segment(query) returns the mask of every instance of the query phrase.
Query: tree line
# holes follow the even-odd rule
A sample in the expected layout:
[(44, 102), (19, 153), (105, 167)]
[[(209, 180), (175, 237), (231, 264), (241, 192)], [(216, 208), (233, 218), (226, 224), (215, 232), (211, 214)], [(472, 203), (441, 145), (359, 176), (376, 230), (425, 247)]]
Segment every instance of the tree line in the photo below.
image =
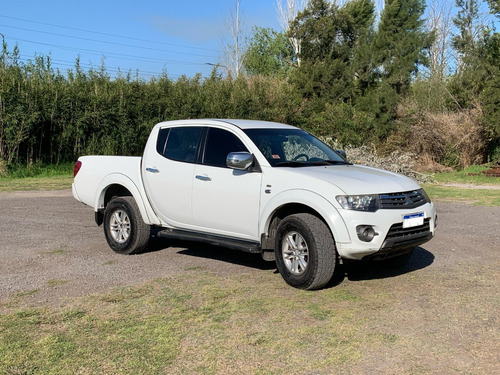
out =
[[(255, 28), (243, 55), (241, 72), (234, 77), (222, 75), (216, 67), (207, 79), (199, 75), (172, 80), (165, 74), (147, 81), (130, 72), (111, 77), (104, 64), (98, 69), (82, 70), (77, 59), (73, 68), (65, 72), (52, 68), (50, 56), (38, 56), (27, 63), (20, 62), (17, 46), (10, 51), (4, 43), (0, 71), (0, 159), (9, 164), (38, 162), (56, 164), (74, 160), (82, 154), (140, 155), (151, 128), (159, 121), (187, 118), (248, 118), (277, 121), (299, 126), (317, 135), (331, 139), (342, 145), (378, 144), (381, 149), (402, 148), (428, 153), (435, 162), (458, 167), (468, 163), (459, 161), (464, 150), (475, 155), (474, 161), (500, 162), (500, 34), (488, 27), (475, 28), (479, 13), (477, 0), (456, 0), (459, 11), (453, 20), (457, 30), (450, 43), (460, 58), (452, 73), (444, 72), (436, 51), (439, 30), (427, 28), (424, 17), (425, 3), (421, 0), (387, 0), (378, 20), (371, 0), (351, 0), (341, 6), (325, 0), (310, 0), (305, 8), (290, 19), (287, 31), (279, 32), (271, 29)], [(475, 114), (464, 122), (459, 115), (457, 122), (466, 124), (463, 132), (470, 138), (469, 147), (465, 148), (462, 134), (448, 139), (442, 138), (443, 117), (458, 114)], [(500, 17), (499, 0), (489, 0), (489, 11)]]

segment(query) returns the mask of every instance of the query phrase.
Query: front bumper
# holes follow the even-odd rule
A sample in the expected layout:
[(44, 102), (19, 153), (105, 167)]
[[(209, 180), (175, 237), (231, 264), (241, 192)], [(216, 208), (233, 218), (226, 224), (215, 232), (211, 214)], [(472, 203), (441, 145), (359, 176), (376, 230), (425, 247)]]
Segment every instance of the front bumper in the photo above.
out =
[[(381, 209), (374, 213), (343, 210), (341, 213), (348, 228), (351, 242), (347, 243), (341, 243), (337, 242), (337, 251), (342, 258), (349, 259), (384, 258), (388, 258), (403, 253), (409, 249), (427, 242), (434, 236), (437, 219), (436, 211), (432, 203), (428, 203), (424, 205), (410, 210), (387, 210)], [(355, 229), (359, 225), (368, 225), (372, 226), (377, 234), (371, 242), (364, 242), (359, 239)], [(416, 213), (424, 213), (424, 221), (423, 225), (403, 228), (403, 216)]]

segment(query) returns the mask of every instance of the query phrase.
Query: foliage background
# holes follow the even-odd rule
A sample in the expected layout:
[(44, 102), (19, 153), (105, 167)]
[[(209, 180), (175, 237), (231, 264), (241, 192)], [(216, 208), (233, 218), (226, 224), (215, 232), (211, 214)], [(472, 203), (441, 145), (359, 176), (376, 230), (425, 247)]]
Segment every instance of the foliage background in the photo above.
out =
[[(151, 128), (159, 121), (187, 118), (246, 118), (284, 122), (301, 127), (342, 147), (368, 145), (382, 156), (397, 150), (417, 155), (421, 169), (464, 168), (472, 164), (500, 161), (500, 34), (487, 25), (478, 25), (478, 0), (456, 0), (456, 6), (459, 11), (453, 20), (456, 27), (450, 41), (458, 59), (454, 69), (446, 74), (434, 67), (430, 61), (438, 30), (427, 27), (424, 17), (425, 3), (421, 0), (387, 0), (377, 22), (374, 3), (368, 0), (352, 0), (341, 6), (324, 0), (311, 0), (290, 24), (288, 32), (256, 28), (248, 41), (243, 60), (244, 71), (236, 77), (224, 76), (215, 67), (210, 77), (182, 77), (173, 81), (167, 74), (146, 81), (130, 71), (111, 77), (103, 63), (100, 69), (82, 70), (77, 58), (73, 68), (65, 72), (52, 68), (50, 56), (38, 56), (27, 63), (20, 62), (17, 46), (10, 49), (4, 43), (0, 71), (0, 170), (18, 164), (59, 164), (69, 162), (84, 154), (140, 155)], [(294, 38), (302, 43), (300, 55), (295, 54), (288, 41)], [(488, 0), (492, 14), (499, 15), (499, 0)]]

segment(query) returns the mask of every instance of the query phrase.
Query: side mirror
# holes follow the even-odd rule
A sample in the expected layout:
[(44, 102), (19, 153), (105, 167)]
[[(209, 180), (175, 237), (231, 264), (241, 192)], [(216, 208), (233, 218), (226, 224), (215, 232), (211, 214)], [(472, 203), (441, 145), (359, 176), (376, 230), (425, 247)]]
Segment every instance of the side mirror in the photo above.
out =
[(226, 165), (230, 168), (240, 170), (246, 170), (251, 167), (254, 161), (253, 155), (247, 152), (232, 152), (227, 155), (226, 161)]
[(345, 159), (347, 158), (346, 152), (343, 150), (335, 150), (337, 153)]

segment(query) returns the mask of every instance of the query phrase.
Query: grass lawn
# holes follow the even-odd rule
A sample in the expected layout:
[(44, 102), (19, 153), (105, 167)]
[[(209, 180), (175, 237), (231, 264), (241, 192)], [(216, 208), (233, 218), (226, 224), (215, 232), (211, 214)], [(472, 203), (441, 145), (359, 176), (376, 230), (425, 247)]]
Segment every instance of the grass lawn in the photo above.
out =
[(7, 176), (0, 176), (0, 192), (31, 190), (59, 190), (71, 188), (71, 185), (73, 181), (73, 164), (61, 164), (63, 165), (53, 166), (35, 165), (28, 167), (19, 167), (11, 169)]
[(35, 177), (13, 178), (0, 177), (0, 192), (34, 190), (55, 190), (70, 189), (73, 181), (73, 176), (72, 175), (50, 176), (51, 177), (43, 176)]
[(479, 166), (472, 166), (463, 171), (435, 174), (434, 176), (436, 183), (422, 185), (432, 200), (451, 201), (457, 201), (468, 202), (477, 205), (496, 206), (500, 206), (500, 178), (496, 177), (488, 177), (481, 173), (489, 168)]
[(482, 173), (490, 168), (482, 166), (471, 166), (461, 171), (455, 172), (450, 172), (438, 173), (434, 175), (436, 182), (440, 184), (455, 183), (465, 184), (480, 185), (495, 185), (500, 186), (500, 177), (489, 177)]

